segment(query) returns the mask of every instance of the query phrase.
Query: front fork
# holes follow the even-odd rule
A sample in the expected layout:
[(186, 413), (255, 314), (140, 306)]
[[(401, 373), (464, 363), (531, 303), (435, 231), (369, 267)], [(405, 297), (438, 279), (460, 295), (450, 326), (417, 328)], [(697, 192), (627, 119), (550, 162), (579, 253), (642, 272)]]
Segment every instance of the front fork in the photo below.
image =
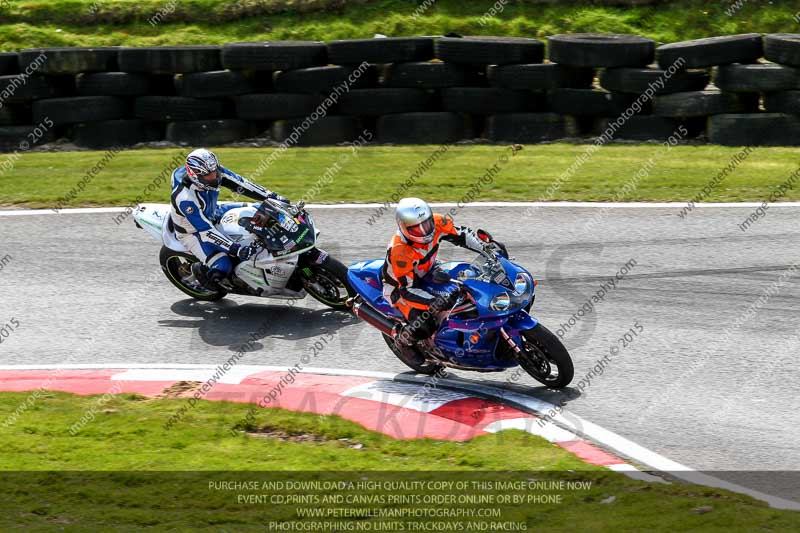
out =
[[(312, 268), (323, 263), (328, 258), (328, 253), (315, 247), (305, 252), (298, 257), (297, 265), (288, 282), (287, 287), (291, 285), (293, 290), (299, 290), (303, 288), (303, 282), (301, 278), (310, 279), (313, 275)], [(293, 288), (298, 286), (300, 289)]]
[(509, 346), (517, 357), (521, 355), (521, 350), (520, 346), (522, 339), (520, 332), (532, 329), (538, 325), (538, 321), (533, 318), (525, 311), (520, 311), (510, 316), (504, 325), (499, 328), (499, 332), (504, 340)]
[(510, 335), (506, 331), (504, 327), (500, 327), (500, 333), (503, 338), (518, 357), (521, 353), (521, 350), (518, 345)]
[(329, 254), (323, 250), (315, 247), (299, 255), (298, 265), (299, 267), (313, 265), (318, 265), (323, 263), (327, 258)]

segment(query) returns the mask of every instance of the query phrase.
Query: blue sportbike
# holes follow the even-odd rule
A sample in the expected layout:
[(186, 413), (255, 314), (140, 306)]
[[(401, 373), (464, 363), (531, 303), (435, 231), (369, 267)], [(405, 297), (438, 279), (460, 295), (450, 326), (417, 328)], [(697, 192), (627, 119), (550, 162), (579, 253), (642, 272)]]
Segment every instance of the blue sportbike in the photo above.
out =
[(409, 358), (395, 343), (404, 322), (403, 315), (386, 301), (382, 293), (381, 270), (384, 260), (361, 261), (348, 268), (348, 279), (356, 295), (350, 302), (356, 315), (380, 331), (391, 350), (405, 364), (417, 372), (430, 375), (441, 371), (443, 367), (482, 372), (502, 371), (519, 365), (536, 380), (551, 388), (562, 388), (569, 384), (574, 374), (573, 363), (566, 349), (557, 337), (529, 314), (535, 295), (535, 282), (530, 272), (499, 254), (496, 248), (488, 245), (472, 263), (458, 262), (438, 263), (423, 281), (421, 288), (435, 295), (444, 295), (455, 290), (458, 294), (454, 306), (439, 313), (437, 331), (432, 337), (417, 343), (411, 348), (424, 357)]

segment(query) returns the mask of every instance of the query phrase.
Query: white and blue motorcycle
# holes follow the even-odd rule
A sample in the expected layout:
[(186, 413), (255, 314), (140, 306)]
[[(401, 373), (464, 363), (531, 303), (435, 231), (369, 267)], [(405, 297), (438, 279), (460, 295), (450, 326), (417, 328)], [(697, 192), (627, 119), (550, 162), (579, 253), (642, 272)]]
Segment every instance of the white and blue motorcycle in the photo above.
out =
[(226, 212), (217, 227), (233, 240), (245, 246), (254, 245), (258, 250), (250, 260), (238, 262), (234, 259), (234, 269), (229, 278), (220, 282), (220, 289), (208, 290), (193, 275), (191, 265), (198, 261), (176, 238), (172, 227), (169, 204), (140, 204), (133, 215), (137, 227), (145, 230), (163, 244), (159, 257), (161, 268), (171, 283), (184, 293), (198, 300), (215, 301), (224, 298), (228, 293), (261, 297), (286, 298), (303, 298), (307, 295), (334, 309), (347, 310), (346, 300), (354, 294), (348, 280), (346, 266), (315, 245), (319, 234), (310, 215), (305, 209), (303, 201), (293, 205), (269, 199), (255, 206), (239, 207)]

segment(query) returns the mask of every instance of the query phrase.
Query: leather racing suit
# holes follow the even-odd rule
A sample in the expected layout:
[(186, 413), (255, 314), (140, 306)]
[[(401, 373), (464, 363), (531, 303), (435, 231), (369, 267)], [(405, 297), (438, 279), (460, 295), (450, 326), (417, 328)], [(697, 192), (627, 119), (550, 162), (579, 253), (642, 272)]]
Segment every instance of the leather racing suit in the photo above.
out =
[[(186, 168), (182, 166), (173, 171), (172, 178), (170, 225), (179, 241), (196, 257), (202, 261), (211, 269), (216, 269), (227, 275), (232, 271), (233, 266), (229, 253), (234, 242), (216, 226), (225, 213), (231, 209), (250, 205), (242, 202), (227, 202), (218, 205), (219, 189), (201, 190), (188, 179)], [(229, 169), (219, 166), (217, 170), (221, 178), (220, 186), (255, 200), (274, 198), (285, 201), (283, 197), (257, 184), (253, 183)]]
[(490, 235), (482, 230), (473, 230), (464, 226), (455, 227), (452, 217), (434, 213), (433, 217), (435, 225), (434, 236), (431, 242), (426, 244), (411, 243), (398, 230), (389, 243), (385, 260), (381, 275), (383, 286), (383, 295), (387, 301), (401, 312), (411, 326), (411, 336), (418, 340), (431, 336), (436, 325), (434, 304), (440, 309), (448, 303), (419, 287), (419, 281), (427, 275), (435, 265), (440, 241), (444, 240), (456, 245), (475, 251), (481, 251), (487, 242), (493, 242)]

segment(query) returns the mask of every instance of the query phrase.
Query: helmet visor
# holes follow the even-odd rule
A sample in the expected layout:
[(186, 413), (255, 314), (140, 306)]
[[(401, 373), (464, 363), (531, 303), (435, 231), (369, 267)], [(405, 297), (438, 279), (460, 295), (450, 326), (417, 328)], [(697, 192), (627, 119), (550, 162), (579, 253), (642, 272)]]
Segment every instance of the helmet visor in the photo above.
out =
[(197, 174), (198, 179), (205, 184), (213, 186), (217, 185), (218, 181), (218, 172), (215, 170), (205, 174)]
[(418, 224), (411, 226), (407, 227), (408, 234), (415, 237), (426, 237), (433, 233), (435, 228), (435, 224), (433, 218), (428, 218), (428, 219)]

